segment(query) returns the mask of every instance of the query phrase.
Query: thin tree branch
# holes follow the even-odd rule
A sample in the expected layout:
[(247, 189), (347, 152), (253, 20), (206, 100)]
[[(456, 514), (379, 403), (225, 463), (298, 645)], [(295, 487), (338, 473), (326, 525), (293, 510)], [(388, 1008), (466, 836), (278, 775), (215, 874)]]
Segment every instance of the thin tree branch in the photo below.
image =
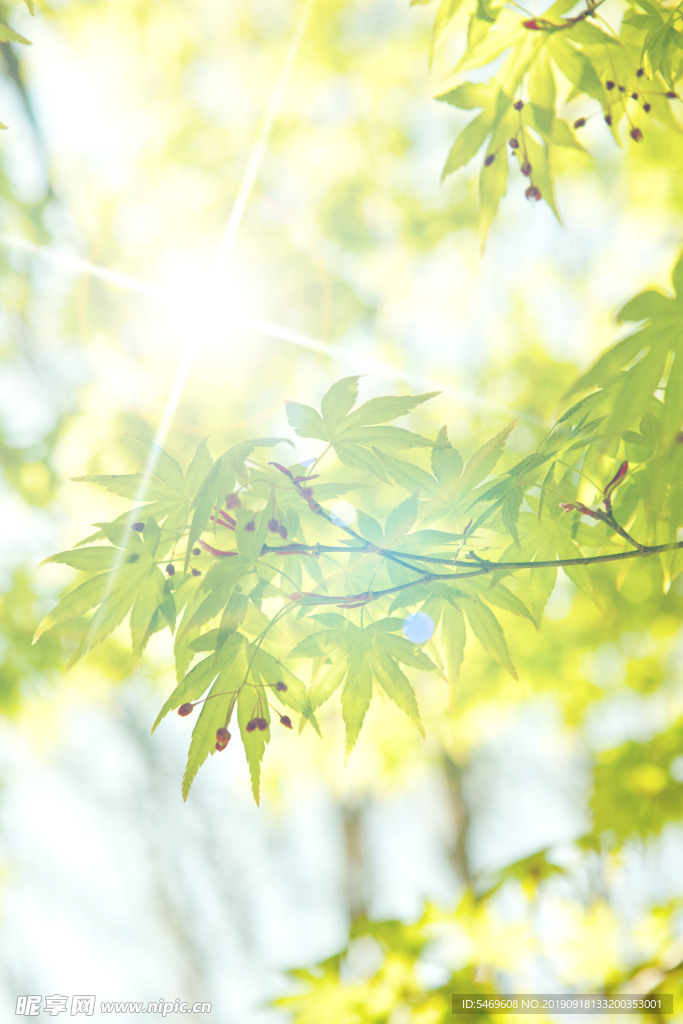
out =
[(426, 573), (417, 579), (377, 591), (370, 591), (349, 595), (324, 595), (311, 592), (303, 592), (292, 595), (292, 600), (301, 600), (308, 604), (336, 604), (348, 607), (356, 607), (385, 596), (403, 591), (417, 585), (439, 581), (459, 580), (489, 574), (499, 570), (515, 571), (525, 569), (558, 568), (596, 564), (649, 556), (683, 548), (683, 541), (641, 549), (595, 556), (588, 556), (569, 559), (546, 560), (519, 562), (492, 562), (473, 556), (477, 569), (467, 572), (441, 573)]

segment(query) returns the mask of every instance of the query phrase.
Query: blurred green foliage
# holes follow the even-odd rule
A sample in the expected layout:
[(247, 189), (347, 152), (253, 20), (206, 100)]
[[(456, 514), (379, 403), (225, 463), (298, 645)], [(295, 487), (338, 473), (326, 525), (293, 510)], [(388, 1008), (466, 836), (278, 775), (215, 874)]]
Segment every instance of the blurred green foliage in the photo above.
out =
[[(256, 673), (236, 714), (256, 791), (302, 785), (313, 772), (336, 794), (356, 787), (378, 801), (426, 774), (440, 781), (452, 872), (462, 893), (450, 904), (428, 906), (416, 920), (376, 920), (350, 907), (349, 942), (322, 963), (295, 972), (281, 1003), (292, 1021), (450, 1021), (452, 992), (492, 993), (543, 985), (572, 990), (670, 992), (681, 997), (681, 890), (671, 872), (671, 847), (680, 855), (682, 748), (680, 698), (681, 574), (673, 553), (568, 569), (495, 573), (435, 589), (434, 580), (376, 602), (343, 607), (374, 588), (402, 586), (409, 571), (395, 562), (367, 572), (368, 555), (282, 556), (265, 571), (258, 565), (263, 543), (338, 543), (339, 534), (269, 459), (302, 476), (330, 442), (310, 499), (325, 509), (350, 496), (361, 515), (353, 528), (379, 546), (451, 558), (472, 518), (472, 549), (484, 559), (518, 561), (627, 550), (629, 542), (578, 511), (560, 513), (560, 502), (600, 509), (606, 484), (625, 459), (630, 470), (613, 495), (616, 520), (643, 545), (674, 543), (681, 507), (681, 261), (671, 285), (663, 269), (680, 245), (679, 101), (660, 94), (676, 90), (680, 67), (680, 9), (675, 4), (564, 4), (526, 13), (511, 4), (443, 2), (436, 13), (435, 91), (453, 110), (429, 102), (428, 53), (433, 12), (417, 5), (408, 18), (387, 3), (316, 3), (245, 217), (235, 263), (258, 316), (298, 329), (321, 343), (313, 352), (234, 326), (208, 350), (195, 330), (196, 355), (167, 445), (175, 456), (145, 473), (145, 462), (183, 347), (174, 338), (176, 309), (118, 292), (107, 281), (60, 276), (45, 254), (3, 248), (2, 361), (16, 403), (0, 411), (8, 570), (2, 578), (2, 706), (19, 727), (47, 689), (77, 687), (79, 670), (115, 687), (144, 656), (151, 673), (168, 674), (156, 633), (175, 624), (179, 688), (164, 710), (198, 699), (212, 686), (220, 694), (238, 670)], [(0, 170), (8, 233), (183, 292), (194, 302), (247, 161), (300, 10), (299, 4), (67, 4), (39, 12), (63, 48), (13, 48), (27, 96), (70, 115), (36, 132), (17, 81)], [(514, 725), (548, 716), (534, 743), (544, 772), (564, 756), (580, 825), (563, 842), (510, 855), (503, 821), (476, 854), (488, 789), (510, 772)], [(368, 354), (392, 369), (393, 379), (365, 379), (371, 397), (465, 386), (414, 409), (398, 435), (391, 416), (337, 436), (353, 378), (328, 391), (341, 372), (331, 340), (345, 351), (352, 370)], [(522, 157), (533, 165), (523, 184), (536, 187), (557, 213), (556, 191), (589, 211), (573, 236), (574, 251), (529, 210), (498, 203)], [(316, 721), (327, 743), (307, 731), (272, 742), (271, 759), (260, 766), (270, 729), (247, 729), (276, 708)], [(212, 698), (193, 739), (184, 790), (212, 749), (230, 701)], [(195, 542), (228, 550), (235, 532), (208, 519), (217, 500), (239, 489), (239, 556), (191, 555)], [(470, 174), (453, 175), (441, 192), (437, 173), (459, 110), (478, 111), (475, 129), (458, 124), (449, 173), (482, 150), (479, 194)], [(113, 571), (116, 587), (102, 603), (102, 581), (76, 600), (62, 563), (93, 573)], [(424, 647), (401, 636), (404, 616), (424, 607), (437, 623)], [(342, 607), (296, 601), (288, 618), (269, 624), (292, 592), (343, 595)], [(599, 159), (582, 163), (583, 136), (610, 116), (612, 138), (630, 152), (606, 150), (598, 133), (585, 137)], [(341, 769), (338, 709), (324, 699), (337, 687), (350, 747), (364, 725), (348, 767)], [(659, 277), (657, 288), (638, 294), (619, 315), (629, 326), (610, 349), (606, 323), (632, 293)], [(33, 647), (29, 636), (61, 589), (58, 623)], [(32, 566), (95, 525), (88, 541), (36, 573)], [(113, 490), (112, 498), (66, 479), (84, 473)], [(249, 437), (288, 435), (276, 452), (247, 444)], [(104, 644), (68, 676), (61, 668), (100, 639)], [(522, 814), (524, 793), (514, 780), (509, 791), (511, 817)], [(481, 264), (473, 232), (491, 226), (489, 248)], [(583, 317), (570, 340), (557, 344), (560, 321)], [(75, 53), (76, 85), (58, 92)], [(144, 487), (152, 504), (124, 508)], [(287, 529), (287, 539), (269, 531), (273, 517)], [(568, 301), (549, 328), (544, 313)]]

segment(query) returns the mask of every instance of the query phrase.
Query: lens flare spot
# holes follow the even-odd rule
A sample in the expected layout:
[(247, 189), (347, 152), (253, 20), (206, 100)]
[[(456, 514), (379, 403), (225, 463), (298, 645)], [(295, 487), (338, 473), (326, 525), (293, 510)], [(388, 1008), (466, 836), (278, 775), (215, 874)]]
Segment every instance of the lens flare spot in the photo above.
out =
[(403, 632), (405, 637), (410, 641), (416, 644), (426, 643), (433, 635), (435, 627), (434, 622), (428, 613), (422, 611), (418, 611), (407, 616), (403, 623)]
[(341, 500), (334, 503), (330, 510), (330, 519), (333, 524), (339, 526), (350, 526), (354, 521), (356, 517), (356, 510), (352, 503), (344, 500)]

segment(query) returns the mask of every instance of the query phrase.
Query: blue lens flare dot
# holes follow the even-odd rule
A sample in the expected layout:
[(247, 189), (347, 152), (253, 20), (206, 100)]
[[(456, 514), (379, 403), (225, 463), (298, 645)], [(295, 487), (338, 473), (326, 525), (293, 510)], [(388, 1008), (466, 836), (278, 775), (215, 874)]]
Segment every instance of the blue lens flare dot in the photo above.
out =
[(434, 621), (428, 613), (422, 611), (418, 611), (407, 616), (403, 623), (403, 635), (410, 641), (416, 644), (426, 643), (432, 636), (435, 628)]

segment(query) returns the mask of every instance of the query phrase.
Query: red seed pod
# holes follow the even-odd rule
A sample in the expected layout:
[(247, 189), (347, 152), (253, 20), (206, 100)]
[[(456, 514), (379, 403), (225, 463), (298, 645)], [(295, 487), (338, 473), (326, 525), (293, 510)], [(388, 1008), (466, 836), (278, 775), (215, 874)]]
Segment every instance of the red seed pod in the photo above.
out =
[(201, 572), (199, 569), (193, 568), (191, 571), (191, 575), (194, 577), (198, 577), (201, 576)]
[(611, 80), (609, 80), (605, 82), (605, 86), (608, 91), (609, 91), (613, 90), (615, 86), (615, 82)]
[(292, 479), (292, 473), (282, 465), (276, 462), (272, 462), (268, 463), (273, 466), (277, 469), (282, 473), (291, 479)]
[(286, 684), (282, 681), (277, 681), (275, 685), (275, 689), (279, 692), (286, 692), (288, 688)]
[(175, 566), (170, 563), (166, 566), (165, 570), (168, 576), (173, 576), (175, 573)]
[(246, 728), (246, 732), (253, 732), (257, 727), (257, 719), (252, 719), (247, 723)]
[(644, 68), (640, 67), (636, 72), (636, 76), (640, 78), (644, 75)]
[(630, 131), (630, 135), (633, 140), (637, 142), (641, 141), (643, 138), (643, 134), (640, 128), (634, 126)]
[(131, 524), (131, 530), (142, 533), (144, 530), (145, 524), (142, 522), (135, 522)]
[(260, 718), (256, 719), (256, 723), (257, 727), (260, 731), (264, 731), (268, 728), (268, 724), (265, 718)]
[(194, 704), (190, 703), (183, 703), (178, 709), (178, 714), (183, 717), (185, 717), (191, 714), (194, 708)]
[(226, 496), (225, 503), (226, 509), (233, 509), (241, 507), (241, 502), (239, 496), (235, 493), (231, 493)]
[(586, 124), (586, 118), (581, 117), (583, 118), (579, 118), (574, 122), (573, 127), (576, 129), (582, 127)]
[(612, 123), (612, 117), (610, 114), (606, 114), (608, 115), (605, 115), (604, 120), (607, 125), (611, 125)]
[(519, 141), (514, 137), (509, 140), (509, 145), (511, 149), (515, 150), (520, 147), (519, 146)]
[(530, 20), (526, 20), (522, 23), (524, 27), (530, 30), (541, 30), (543, 26), (533, 19), (528, 19)]
[(286, 727), (292, 730), (292, 726), (291, 719), (286, 715), (280, 717), (280, 723)]
[(288, 536), (288, 532), (286, 527), (282, 524), (279, 528), (278, 532), (280, 536), (283, 540), (286, 540)]
[(255, 529), (255, 524), (254, 520), (252, 520), (246, 523), (244, 528), (245, 532), (253, 532)]
[(533, 199), (538, 202), (542, 197), (540, 190), (537, 186), (531, 185), (526, 189), (525, 193), (526, 199)]
[(198, 547), (193, 547), (192, 552), (193, 556), (197, 556), (201, 554), (201, 549)]
[(645, 113), (649, 113), (651, 109), (651, 103), (647, 102), (643, 104), (643, 110)]
[(522, 174), (527, 177), (531, 175), (532, 171), (532, 166), (530, 162), (526, 161), (522, 164), (520, 169)]
[(279, 523), (277, 519), (271, 518), (268, 522), (268, 530), (273, 533), (279, 532)]
[(523, 101), (519, 100), (513, 104), (513, 106), (515, 110), (520, 111), (523, 109), (524, 105)]
[(224, 511), (220, 510), (215, 520), (213, 516), (211, 518), (212, 521), (216, 521), (218, 525), (234, 530), (236, 525), (236, 520)]
[(666, 95), (666, 98), (670, 99), (674, 99), (678, 98), (678, 94), (674, 91), (667, 91), (665, 95)]
[(488, 154), (485, 159), (484, 162), (484, 167), (488, 167), (494, 162), (495, 158), (495, 154)]
[(639, 98), (639, 94), (637, 92), (633, 92), (631, 95), (631, 98), (635, 100), (636, 100)]

